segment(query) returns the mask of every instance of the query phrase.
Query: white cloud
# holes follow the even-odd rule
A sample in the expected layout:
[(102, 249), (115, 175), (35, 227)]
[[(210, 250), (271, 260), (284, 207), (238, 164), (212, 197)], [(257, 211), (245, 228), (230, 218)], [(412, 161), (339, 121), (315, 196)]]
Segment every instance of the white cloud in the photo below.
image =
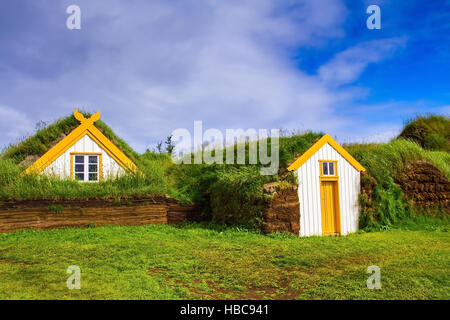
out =
[(319, 75), (322, 80), (334, 85), (339, 85), (353, 82), (358, 78), (369, 63), (375, 63), (390, 57), (400, 47), (404, 46), (406, 43), (406, 38), (390, 38), (360, 43), (355, 46), (338, 53), (333, 59), (319, 68)]
[(356, 136), (354, 134), (350, 133), (340, 135), (338, 141), (342, 143), (383, 143), (388, 142), (399, 135), (401, 131), (401, 126), (397, 124), (390, 124), (386, 125), (380, 125), (374, 126), (369, 125), (364, 128), (364, 131), (360, 131), (360, 134)]

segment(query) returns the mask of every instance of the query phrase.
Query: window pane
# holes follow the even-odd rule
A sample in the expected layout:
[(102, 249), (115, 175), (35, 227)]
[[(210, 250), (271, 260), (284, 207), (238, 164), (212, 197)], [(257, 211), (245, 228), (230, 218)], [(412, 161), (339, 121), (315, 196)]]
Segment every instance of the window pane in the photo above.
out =
[(83, 181), (84, 179), (84, 174), (82, 173), (76, 173), (75, 176), (75, 180), (79, 180)]
[(84, 163), (84, 156), (75, 156), (75, 163)]
[(323, 162), (323, 175), (328, 175), (328, 164), (327, 162)]
[(329, 164), (329, 174), (331, 175), (335, 175), (334, 172), (334, 164), (335, 163), (331, 162)]
[(96, 165), (97, 161), (97, 157), (99, 156), (89, 156), (89, 163), (95, 163)]
[(97, 167), (96, 163), (95, 165), (90, 164), (89, 167), (89, 172), (93, 173), (97, 172)]
[(89, 181), (95, 181), (99, 180), (97, 178), (97, 176), (98, 178), (97, 173), (90, 173), (89, 176)]
[(84, 165), (82, 164), (76, 164), (75, 167), (75, 172), (84, 172)]

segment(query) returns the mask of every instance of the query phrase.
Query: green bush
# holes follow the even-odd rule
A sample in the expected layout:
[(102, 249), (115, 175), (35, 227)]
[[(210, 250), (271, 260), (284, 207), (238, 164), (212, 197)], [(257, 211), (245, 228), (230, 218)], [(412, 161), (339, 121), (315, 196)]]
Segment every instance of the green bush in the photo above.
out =
[(221, 168), (217, 173), (217, 179), (212, 185), (210, 189), (210, 205), (212, 220), (219, 224), (225, 224), (229, 226), (238, 226), (250, 229), (259, 229), (261, 225), (263, 217), (263, 212), (265, 201), (263, 191), (263, 185), (271, 178), (261, 175), (257, 166), (246, 166), (239, 168), (231, 166)]
[(374, 190), (374, 200), (370, 201), (365, 194), (361, 194), (359, 199), (360, 207), (360, 214), (359, 227), (362, 229), (371, 229), (388, 228), (411, 216), (412, 211), (411, 206), (404, 198), (403, 194), (400, 188), (395, 185), (391, 177), (387, 177), (383, 183), (376, 186)]
[(448, 117), (436, 115), (429, 115), (427, 116), (419, 116), (407, 122), (399, 137), (413, 141), (419, 144), (424, 149), (450, 152), (450, 118)]

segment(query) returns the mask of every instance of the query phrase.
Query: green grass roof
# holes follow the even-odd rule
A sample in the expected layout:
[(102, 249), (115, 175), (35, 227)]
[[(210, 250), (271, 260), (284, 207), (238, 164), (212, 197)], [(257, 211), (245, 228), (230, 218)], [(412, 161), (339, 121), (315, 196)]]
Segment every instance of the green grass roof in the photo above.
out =
[[(17, 164), (22, 164), (26, 166), (30, 165), (33, 161), (23, 161), (29, 158), (35, 160), (44, 154), (73, 130), (80, 125), (79, 121), (72, 115), (62, 118), (49, 125), (44, 128), (38, 129), (34, 135), (22, 141), (15, 145), (11, 145), (4, 150), (2, 157), (6, 159), (10, 159)], [(129, 158), (136, 163), (139, 157), (139, 156), (131, 147), (115, 134), (111, 128), (106, 125), (102, 120), (97, 120), (94, 125)], [(84, 112), (80, 112), (88, 119), (92, 114)]]
[(431, 114), (427, 116), (419, 116), (407, 122), (404, 127), (399, 137), (413, 141), (420, 145), (423, 148), (428, 150), (443, 151), (450, 152), (450, 118), (447, 116), (443, 116)]

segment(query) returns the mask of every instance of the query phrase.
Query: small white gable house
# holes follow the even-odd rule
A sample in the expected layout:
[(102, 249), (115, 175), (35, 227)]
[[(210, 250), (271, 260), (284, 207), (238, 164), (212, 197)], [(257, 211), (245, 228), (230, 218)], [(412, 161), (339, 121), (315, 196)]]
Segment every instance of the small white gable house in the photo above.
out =
[(298, 182), (298, 192), (300, 212), (300, 236), (325, 235), (344, 235), (358, 230), (359, 211), (358, 200), (360, 189), (360, 172), (366, 171), (357, 161), (330, 136), (326, 134), (309, 149), (288, 167), (288, 171), (295, 171)]
[(84, 182), (97, 182), (109, 178), (117, 177), (126, 173), (136, 173), (136, 165), (93, 124), (101, 117), (99, 111), (87, 119), (75, 109), (74, 115), (77, 120), (80, 121), (80, 125), (73, 130), (31, 165), (24, 173), (30, 173), (30, 172), (54, 175), (59, 177)]

